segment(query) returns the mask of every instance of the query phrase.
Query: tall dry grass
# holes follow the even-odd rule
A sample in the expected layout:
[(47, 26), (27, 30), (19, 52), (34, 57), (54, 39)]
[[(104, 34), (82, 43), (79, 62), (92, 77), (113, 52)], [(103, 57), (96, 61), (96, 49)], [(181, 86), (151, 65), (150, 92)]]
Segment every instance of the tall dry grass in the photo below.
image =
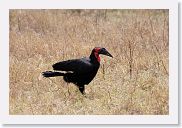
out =
[[(168, 80), (169, 76), (168, 67), (168, 53), (169, 41), (168, 32), (169, 14), (168, 10), (10, 10), (10, 85), (9, 113), (14, 115), (51, 114), (105, 114), (123, 115), (134, 114), (145, 114), (164, 115), (169, 113), (168, 99)], [(74, 85), (65, 83), (61, 77), (51, 78), (42, 78), (41, 71), (52, 70), (51, 65), (59, 61), (89, 56), (91, 51), (96, 46), (104, 47), (115, 57), (111, 59), (105, 56), (101, 56), (101, 66), (95, 78), (86, 88), (87, 98), (83, 97)]]

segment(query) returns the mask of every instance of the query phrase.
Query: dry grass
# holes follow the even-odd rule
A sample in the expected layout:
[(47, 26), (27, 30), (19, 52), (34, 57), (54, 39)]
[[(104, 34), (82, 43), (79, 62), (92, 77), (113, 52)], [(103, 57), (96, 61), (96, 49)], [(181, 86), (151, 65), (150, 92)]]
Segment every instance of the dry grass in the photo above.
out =
[[(95, 114), (118, 115), (142, 114), (162, 115), (169, 114), (168, 97), (168, 77), (169, 79), (168, 68), (168, 10), (10, 10), (10, 89), (9, 110), (10, 114), (22, 115), (43, 114), (87, 114), (91, 115)], [(73, 84), (66, 84), (61, 77), (51, 78), (42, 78), (41, 72), (47, 70), (52, 70), (51, 65), (56, 62), (69, 59), (78, 58), (85, 56), (89, 56), (91, 51), (96, 46), (104, 47), (115, 57), (112, 59), (105, 56), (101, 56), (101, 66), (96, 77), (86, 88), (87, 98), (83, 97), (78, 90)]]

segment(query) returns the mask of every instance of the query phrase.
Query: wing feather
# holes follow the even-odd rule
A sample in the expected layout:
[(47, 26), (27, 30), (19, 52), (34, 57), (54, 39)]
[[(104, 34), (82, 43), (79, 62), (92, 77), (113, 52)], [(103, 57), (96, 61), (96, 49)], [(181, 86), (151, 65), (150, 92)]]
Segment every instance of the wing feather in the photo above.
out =
[(93, 70), (93, 67), (91, 63), (90, 62), (89, 58), (84, 58), (80, 59), (75, 59), (71, 60), (63, 61), (56, 63), (52, 66), (54, 70), (63, 71), (71, 71), (75, 73), (81, 74), (83, 73), (87, 73)]

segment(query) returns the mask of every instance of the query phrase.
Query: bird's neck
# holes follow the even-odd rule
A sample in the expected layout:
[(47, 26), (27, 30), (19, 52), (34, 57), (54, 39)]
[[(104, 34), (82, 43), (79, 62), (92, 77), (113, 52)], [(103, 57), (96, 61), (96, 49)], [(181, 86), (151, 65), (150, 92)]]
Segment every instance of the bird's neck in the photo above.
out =
[(100, 57), (98, 53), (96, 52), (92, 52), (90, 56), (90, 58), (94, 63), (96, 61), (100, 63)]

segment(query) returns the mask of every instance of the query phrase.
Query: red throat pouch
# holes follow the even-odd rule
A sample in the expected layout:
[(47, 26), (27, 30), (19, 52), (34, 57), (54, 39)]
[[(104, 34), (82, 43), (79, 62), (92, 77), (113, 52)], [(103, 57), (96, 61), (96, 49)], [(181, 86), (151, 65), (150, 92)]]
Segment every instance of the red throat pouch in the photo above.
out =
[(97, 59), (98, 62), (100, 62), (100, 57), (98, 53), (96, 51), (94, 54)]

